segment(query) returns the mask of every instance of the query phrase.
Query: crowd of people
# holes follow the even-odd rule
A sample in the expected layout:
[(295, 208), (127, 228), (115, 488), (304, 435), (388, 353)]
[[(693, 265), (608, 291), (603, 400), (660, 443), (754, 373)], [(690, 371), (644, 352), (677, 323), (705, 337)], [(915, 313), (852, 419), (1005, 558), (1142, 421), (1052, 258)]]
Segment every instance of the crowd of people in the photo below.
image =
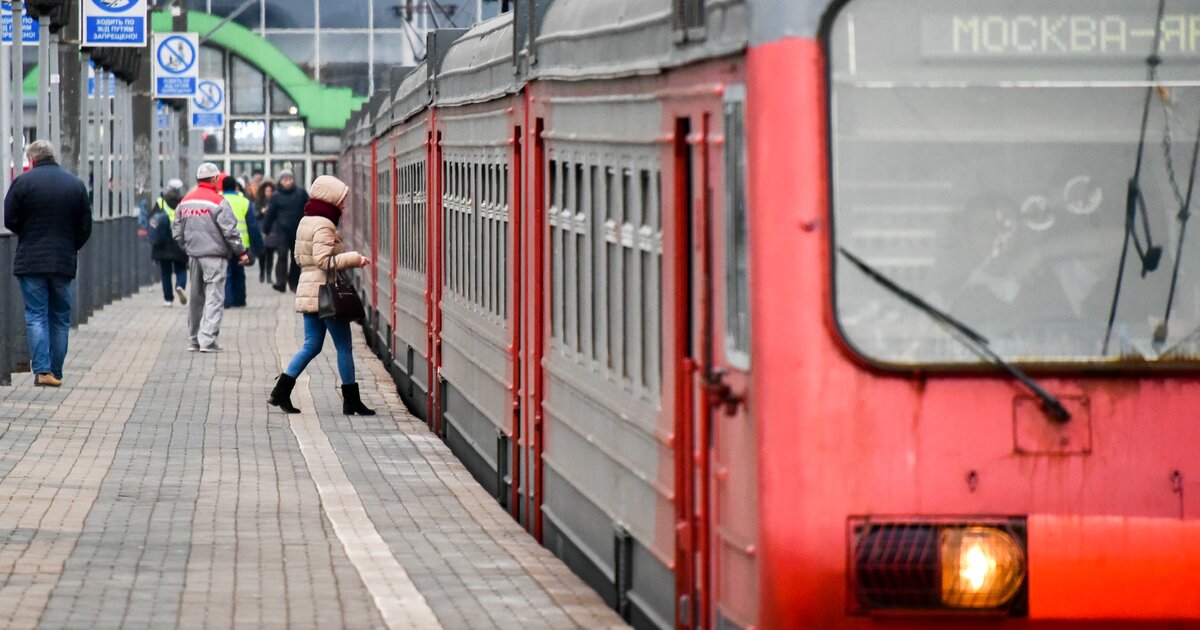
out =
[[(294, 310), (303, 317), (305, 343), (277, 379), (267, 403), (290, 414), (301, 412), (290, 402), (295, 380), (322, 349), (326, 332), (334, 339), (345, 414), (375, 415), (374, 411), (363, 404), (355, 377), (350, 321), (319, 312), (318, 295), (329, 274), (372, 264), (368, 257), (344, 249), (338, 228), (350, 188), (334, 176), (316, 177), (307, 191), (299, 186), (292, 171), (278, 172), (277, 185), (257, 171), (242, 180), (222, 172), (214, 163), (206, 162), (197, 167), (195, 186), (187, 192), (182, 181), (172, 178), (161, 195), (139, 218), (140, 232), (149, 240), (151, 257), (161, 273), (163, 306), (172, 307), (176, 301), (188, 307), (188, 350), (207, 354), (225, 351), (218, 342), (224, 309), (247, 307), (246, 267), (258, 263), (260, 283), (270, 282), (276, 291), (296, 293)], [(21, 287), (35, 386), (61, 387), (69, 335), (78, 252), (88, 241), (92, 227), (91, 198), (84, 182), (58, 165), (51, 144), (35, 140), (26, 150), (32, 168), (15, 179), (4, 198), (4, 225), (19, 238), (12, 269)]]

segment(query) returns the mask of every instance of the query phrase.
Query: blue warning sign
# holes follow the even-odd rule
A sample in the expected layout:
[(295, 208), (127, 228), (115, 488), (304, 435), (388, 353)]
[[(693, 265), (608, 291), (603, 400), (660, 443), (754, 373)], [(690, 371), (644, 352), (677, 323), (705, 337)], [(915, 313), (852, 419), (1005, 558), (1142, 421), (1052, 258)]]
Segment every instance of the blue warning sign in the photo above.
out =
[(177, 98), (190, 97), (195, 94), (198, 80), (198, 57), (199, 47), (198, 36), (193, 33), (175, 33), (171, 34), (154, 34), (154, 98)]
[(103, 47), (138, 47), (145, 46), (147, 42), (147, 0), (83, 0), (82, 8), (83, 24), (83, 46)]

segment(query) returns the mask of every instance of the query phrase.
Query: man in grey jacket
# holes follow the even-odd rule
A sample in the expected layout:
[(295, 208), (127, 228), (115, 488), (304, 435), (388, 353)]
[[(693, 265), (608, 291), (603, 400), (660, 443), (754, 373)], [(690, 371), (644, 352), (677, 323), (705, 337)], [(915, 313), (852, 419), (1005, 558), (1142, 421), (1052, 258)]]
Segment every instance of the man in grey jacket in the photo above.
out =
[(230, 257), (238, 257), (241, 264), (248, 264), (248, 258), (237, 225), (237, 219), (229, 203), (221, 193), (219, 185), (221, 173), (213, 163), (205, 162), (197, 169), (198, 184), (177, 206), (172, 232), (174, 238), (189, 256), (189, 351), (219, 352), (223, 349), (216, 343), (223, 313), (226, 270)]

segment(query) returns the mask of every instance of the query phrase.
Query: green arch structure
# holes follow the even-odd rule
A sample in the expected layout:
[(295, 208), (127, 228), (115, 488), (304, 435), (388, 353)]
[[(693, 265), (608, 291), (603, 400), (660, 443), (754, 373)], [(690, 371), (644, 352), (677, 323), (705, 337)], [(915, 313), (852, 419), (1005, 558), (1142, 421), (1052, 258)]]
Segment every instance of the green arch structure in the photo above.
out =
[[(218, 45), (242, 57), (272, 79), (295, 102), (300, 116), (306, 119), (309, 129), (316, 131), (341, 130), (352, 113), (361, 107), (367, 99), (355, 96), (350, 88), (325, 86), (310, 78), (290, 59), (269, 41), (239, 24), (231, 21), (212, 34), (208, 42)], [(189, 11), (187, 15), (187, 31), (202, 34), (210, 32), (220, 24), (221, 18), (205, 13)], [(169, 33), (172, 29), (172, 17), (166, 12), (152, 12), (152, 31)], [(38, 87), (37, 67), (33, 67), (24, 80), (24, 93), (36, 94)]]

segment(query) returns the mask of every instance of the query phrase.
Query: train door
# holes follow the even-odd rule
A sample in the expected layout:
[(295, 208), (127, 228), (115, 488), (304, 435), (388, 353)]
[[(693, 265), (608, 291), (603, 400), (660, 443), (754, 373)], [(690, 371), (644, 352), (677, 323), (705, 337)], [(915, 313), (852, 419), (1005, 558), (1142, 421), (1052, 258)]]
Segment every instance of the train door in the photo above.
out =
[(708, 355), (702, 367), (709, 450), (710, 523), (712, 604), (708, 618), (716, 626), (750, 627), (758, 618), (756, 550), (757, 530), (757, 505), (756, 434), (748, 398), (750, 377), (750, 320), (746, 178), (745, 88), (738, 84), (726, 88), (722, 112), (713, 120), (721, 125), (709, 143), (714, 157), (709, 171), (717, 193), (710, 193), (709, 230), (708, 238), (709, 294), (705, 349)]
[(756, 527), (754, 507), (754, 432), (744, 399), (749, 379), (743, 171), (745, 162), (741, 118), (744, 89), (732, 88), (726, 94), (723, 113), (718, 102), (675, 120), (675, 207), (677, 295), (675, 308), (677, 372), (676, 471), (678, 628), (707, 628), (730, 622), (745, 627), (755, 620), (753, 593), (739, 592), (756, 584), (753, 556)]
[(431, 119), (431, 130), (427, 139), (427, 168), (426, 259), (426, 331), (427, 337), (426, 356), (427, 362), (426, 421), (431, 430), (440, 435), (440, 405), (439, 396), (441, 301), (443, 270), (442, 216), (443, 204), (444, 165), (442, 159), (441, 133), (435, 112)]

